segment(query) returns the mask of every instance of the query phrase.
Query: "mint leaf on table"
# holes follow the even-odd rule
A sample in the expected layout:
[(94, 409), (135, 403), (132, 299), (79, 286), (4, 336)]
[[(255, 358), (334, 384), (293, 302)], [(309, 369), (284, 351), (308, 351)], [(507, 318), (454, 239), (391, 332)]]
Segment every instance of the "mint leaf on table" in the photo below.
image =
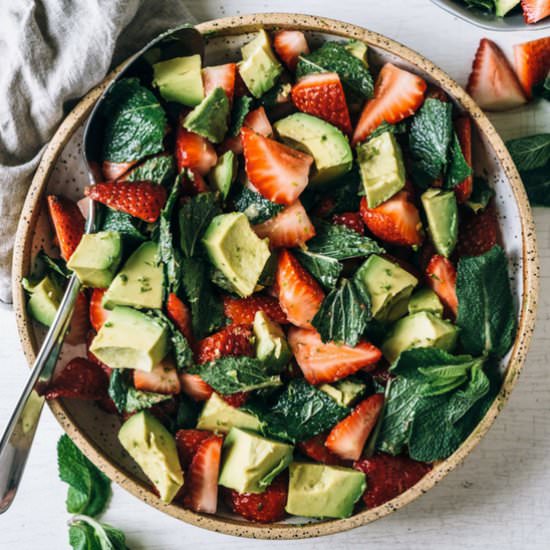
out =
[(242, 96), (235, 98), (230, 117), (230, 123), (228, 133), (232, 137), (238, 136), (248, 113), (250, 112), (253, 101), (251, 97), (247, 96)]
[(185, 257), (192, 257), (197, 253), (196, 248), (204, 232), (214, 217), (221, 212), (214, 193), (208, 192), (197, 194), (193, 197), (180, 208), (179, 215), (180, 239), (180, 247)]
[(75, 515), (71, 521), (69, 529), (69, 542), (73, 550), (128, 550), (123, 532), (109, 525), (97, 521), (85, 515)]
[(480, 177), (474, 177), (473, 184), (473, 189), (470, 197), (466, 202), (466, 204), (475, 214), (485, 209), (494, 195), (494, 190), (490, 187), (485, 179)]
[(258, 192), (252, 190), (242, 185), (233, 198), (233, 204), (236, 211), (244, 213), (252, 225), (263, 223), (275, 216), (284, 209), (284, 206), (273, 202), (265, 198)]
[(130, 385), (128, 388), (125, 405), (125, 413), (133, 413), (148, 409), (157, 404), (172, 398), (171, 395), (149, 392), (138, 390), (133, 386)]
[(174, 160), (171, 155), (159, 155), (146, 160), (139, 166), (131, 170), (126, 177), (127, 181), (150, 181), (157, 184), (167, 186), (173, 181), (176, 175), (176, 168)]
[(129, 378), (130, 374), (129, 369), (113, 369), (109, 379), (108, 395), (115, 405), (119, 413), (125, 413), (128, 390), (131, 384)]
[(103, 145), (103, 159), (111, 162), (120, 163), (138, 160), (162, 151), (165, 131), (167, 121), (165, 113), (154, 93), (142, 86), (136, 78), (121, 79), (113, 87), (104, 101), (103, 112), (106, 121), (105, 125)]
[(308, 251), (298, 249), (294, 249), (293, 253), (302, 266), (327, 290), (333, 289), (336, 285), (341, 272), (344, 266), (338, 260)]
[(66, 503), (69, 513), (77, 513), (95, 516), (101, 513), (104, 509), (111, 494), (110, 480), (83, 454), (67, 435), (63, 435), (58, 442), (57, 448), (58, 460), (58, 469), (60, 479), (68, 484), (69, 488)]
[(155, 318), (167, 327), (174, 357), (178, 370), (183, 370), (192, 366), (194, 362), (192, 349), (187, 339), (169, 318), (161, 310), (152, 310), (147, 313)]
[(454, 131), (449, 153), (450, 159), (443, 187), (448, 189), (452, 189), (461, 183), (465, 179), (472, 174), (472, 170), (466, 161), (456, 133)]
[(544, 133), (511, 140), (505, 143), (519, 171), (525, 171), (539, 168), (544, 166), (550, 162), (550, 133)]
[(456, 323), (460, 328), (459, 336), (464, 350), (473, 355), (489, 355), (499, 358), (505, 355), (512, 344), (516, 328), (516, 311), (510, 288), (506, 255), (500, 246), (496, 245), (487, 252), (479, 256), (461, 258), (458, 263), (456, 286), (458, 302), (458, 311)]
[(525, 171), (520, 173), (523, 182), (531, 205), (546, 207), (550, 206), (550, 161), (547, 165), (533, 170)]

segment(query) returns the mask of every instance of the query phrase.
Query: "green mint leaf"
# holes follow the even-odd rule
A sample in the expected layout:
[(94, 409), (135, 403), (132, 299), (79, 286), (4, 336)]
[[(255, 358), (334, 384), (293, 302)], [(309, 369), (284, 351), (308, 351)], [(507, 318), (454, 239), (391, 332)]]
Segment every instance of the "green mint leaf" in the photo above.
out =
[(69, 541), (73, 550), (128, 550), (123, 532), (107, 524), (101, 523), (86, 515), (79, 514), (72, 518), (69, 529)]
[(399, 123), (395, 124), (391, 124), (386, 122), (387, 121), (382, 121), (369, 135), (366, 141), (370, 141), (374, 138), (379, 136), (386, 132), (390, 132), (394, 134), (402, 134), (406, 133), (407, 129), (407, 123), (403, 121)]
[(129, 387), (131, 386), (129, 379), (130, 372), (126, 369), (113, 369), (109, 381), (108, 393), (120, 414), (126, 410), (126, 401)]
[(191, 257), (195, 255), (197, 246), (204, 232), (214, 217), (221, 212), (214, 193), (208, 192), (198, 194), (192, 198), (182, 206), (179, 212), (180, 242), (181, 249), (185, 257)]
[(259, 100), (260, 104), (267, 108), (276, 107), (276, 106), (289, 101), (290, 95), (292, 88), (292, 84), (289, 82), (279, 81), (272, 88), (262, 95)]
[(535, 97), (539, 97), (548, 101), (550, 101), (550, 70), (549, 72), (544, 80), (536, 84), (533, 88), (533, 94)]
[(157, 404), (172, 398), (172, 396), (153, 392), (149, 392), (138, 390), (134, 386), (129, 386), (126, 399), (125, 408), (125, 413), (133, 413), (148, 409)]
[(182, 370), (192, 367), (194, 363), (192, 350), (190, 344), (186, 338), (169, 318), (160, 310), (152, 310), (147, 313), (168, 327), (170, 341), (172, 345), (172, 349), (178, 370)]
[(472, 170), (464, 157), (456, 132), (454, 131), (450, 149), (450, 163), (445, 177), (444, 188), (451, 189), (455, 187), (472, 174)]
[(238, 136), (248, 113), (250, 112), (253, 101), (249, 96), (243, 96), (235, 98), (230, 117), (229, 136)]
[(202, 405), (196, 402), (182, 394), (180, 398), (176, 415), (176, 420), (175, 429), (190, 429), (196, 427), (198, 416)]
[(477, 213), (485, 209), (494, 195), (494, 190), (490, 187), (485, 179), (480, 177), (474, 177), (472, 194), (465, 204), (475, 213)]
[(61, 258), (53, 258), (48, 255), (44, 250), (45, 249), (40, 249), (36, 257), (36, 260), (44, 265), (45, 270), (46, 274), (52, 274), (59, 277), (63, 280), (68, 278), (71, 276), (71, 272), (66, 266), (66, 262)]
[(327, 290), (333, 289), (336, 285), (343, 267), (339, 261), (329, 257), (303, 250), (295, 249), (293, 253), (302, 266)]
[(124, 244), (131, 248), (148, 239), (141, 229), (143, 223), (133, 217), (129, 214), (103, 206), (102, 211), (103, 213), (101, 227), (101, 231), (115, 231), (121, 234)]
[(473, 9), (478, 9), (483, 12), (494, 13), (495, 9), (495, 0), (464, 0), (464, 2), (468, 8)]
[(176, 176), (176, 168), (174, 160), (171, 155), (159, 155), (146, 160), (140, 165), (130, 171), (125, 178), (128, 181), (150, 181), (160, 185), (169, 186)]
[(550, 133), (544, 133), (511, 140), (506, 143), (508, 149), (519, 171), (524, 171), (537, 169), (546, 166), (550, 161)]
[(520, 172), (521, 177), (525, 187), (530, 203), (534, 206), (550, 206), (550, 162), (546, 165), (537, 169)]
[(263, 223), (275, 216), (284, 209), (284, 205), (277, 204), (265, 198), (258, 192), (252, 190), (242, 185), (233, 198), (233, 204), (236, 211), (244, 213), (252, 225)]

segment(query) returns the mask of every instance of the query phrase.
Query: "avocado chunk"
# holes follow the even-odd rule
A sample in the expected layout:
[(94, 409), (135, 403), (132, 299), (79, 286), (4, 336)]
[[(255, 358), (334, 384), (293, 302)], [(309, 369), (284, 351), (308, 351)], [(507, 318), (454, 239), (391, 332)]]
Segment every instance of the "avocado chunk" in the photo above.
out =
[(277, 441), (265, 438), (253, 432), (234, 427), (226, 437), (223, 446), (222, 463), (219, 480), (220, 485), (234, 490), (240, 493), (262, 493), (271, 483), (275, 477), (291, 463), (293, 454), (293, 446)]
[(280, 326), (269, 318), (264, 312), (258, 311), (255, 315), (253, 325), (253, 329), (255, 337), (255, 345), (256, 357), (267, 365), (272, 371), (277, 372), (285, 366), (290, 361), (292, 354), (289, 347), (284, 333)]
[(510, 11), (517, 5), (520, 3), (520, 0), (495, 0), (495, 10), (496, 16), (501, 17), (505, 15)]
[(369, 208), (375, 208), (393, 196), (405, 187), (405, 169), (401, 149), (392, 132), (385, 132), (357, 146), (357, 153), (361, 177)]
[(412, 315), (408, 315), (395, 323), (386, 339), (382, 345), (382, 352), (385, 358), (391, 363), (397, 359), (402, 351), (413, 348), (424, 347), (435, 347), (450, 352), (454, 350), (457, 340), (458, 332), (458, 328), (454, 325), (427, 311), (422, 311)]
[(27, 306), (29, 314), (38, 322), (46, 326), (51, 326), (60, 304), (62, 297), (62, 293), (61, 289), (50, 276), (46, 275), (35, 285), (30, 284), (28, 280), (24, 279), (22, 283), (24, 288), (30, 295)]
[(426, 216), (432, 241), (438, 253), (446, 257), (451, 255), (455, 247), (458, 236), (458, 210), (456, 198), (454, 191), (446, 191), (434, 188), (430, 188), (421, 195), (421, 200)]
[(217, 269), (221, 271), (241, 297), (247, 297), (253, 293), (266, 264), (270, 257), (269, 239), (260, 239), (252, 229), (245, 214), (237, 212), (215, 216), (206, 230), (202, 240), (211, 261)]
[(293, 462), (290, 466), (290, 477), (287, 503), (285, 508), (288, 513), (299, 516), (319, 518), (346, 518), (352, 514), (355, 503), (360, 499), (366, 488), (366, 477), (364, 473), (350, 468), (312, 463)]
[(358, 40), (351, 40), (344, 45), (345, 49), (355, 57), (362, 61), (364, 65), (368, 68), (368, 63), (367, 54), (368, 48), (366, 44), (362, 41)]
[(332, 384), (323, 384), (319, 386), (320, 390), (326, 393), (341, 405), (341, 406), (348, 407), (354, 404), (366, 391), (366, 384), (357, 379), (351, 378), (342, 379)]
[(229, 101), (226, 93), (221, 87), (217, 87), (198, 105), (185, 117), (183, 124), (184, 128), (201, 136), (209, 140), (214, 143), (220, 143), (223, 139), (228, 129), (228, 121), (230, 109)]
[(150, 372), (166, 356), (168, 349), (168, 332), (166, 327), (155, 319), (137, 310), (127, 307), (117, 306), (111, 312), (108, 318), (92, 341), (90, 351), (101, 361), (111, 368), (131, 368)]
[(236, 156), (230, 149), (218, 158), (216, 166), (210, 171), (208, 176), (210, 184), (219, 191), (223, 199), (226, 199), (229, 194), (232, 183), (236, 180), (238, 164)]
[(157, 87), (162, 97), (167, 101), (171, 101), (180, 103), (190, 107), (194, 107), (200, 103), (204, 97), (204, 93), (203, 82), (201, 72), (201, 59), (199, 54), (186, 57), (179, 57), (164, 61), (158, 62), (153, 65), (154, 76), (153, 85)]
[(96, 288), (105, 288), (109, 286), (113, 279), (121, 260), (122, 250), (122, 245), (120, 233), (113, 231), (104, 231), (93, 234), (85, 234), (67, 263), (67, 267), (75, 272), (81, 283), (85, 286)]
[(415, 292), (411, 297), (408, 306), (408, 310), (409, 314), (414, 314), (423, 311), (427, 311), (441, 317), (443, 314), (443, 305), (435, 292), (428, 288), (424, 288)]
[(321, 119), (306, 113), (295, 113), (276, 122), (274, 126), (277, 133), (287, 143), (310, 154), (314, 158), (315, 166), (315, 171), (310, 181), (314, 184), (320, 184), (337, 178), (351, 169), (353, 160), (352, 151), (347, 138), (338, 128)]
[(119, 431), (118, 438), (121, 444), (140, 467), (158, 491), (163, 502), (170, 503), (183, 485), (184, 481), (183, 472), (179, 460), (174, 438), (159, 420), (146, 411), (142, 411), (132, 416), (124, 422)]
[(213, 393), (204, 406), (198, 419), (197, 428), (202, 429), (225, 433), (229, 432), (234, 427), (255, 430), (259, 430), (261, 426), (260, 421), (254, 416), (230, 405), (223, 400), (218, 394)]
[(158, 261), (158, 246), (155, 242), (147, 241), (142, 244), (133, 252), (108, 288), (103, 298), (103, 306), (107, 309), (111, 309), (118, 305), (130, 306), (140, 308), (160, 309), (162, 305), (163, 286), (164, 276), (162, 266)]
[(418, 283), (418, 279), (398, 265), (379, 255), (371, 255), (358, 270), (355, 276), (365, 285), (370, 296), (372, 314), (375, 319), (381, 321), (393, 321), (407, 314), (407, 305), (412, 292)]
[(243, 60), (238, 64), (238, 68), (240, 75), (247, 87), (254, 97), (259, 98), (274, 86), (283, 69), (272, 50), (269, 38), (265, 30), (261, 29), (253, 40), (241, 48)]

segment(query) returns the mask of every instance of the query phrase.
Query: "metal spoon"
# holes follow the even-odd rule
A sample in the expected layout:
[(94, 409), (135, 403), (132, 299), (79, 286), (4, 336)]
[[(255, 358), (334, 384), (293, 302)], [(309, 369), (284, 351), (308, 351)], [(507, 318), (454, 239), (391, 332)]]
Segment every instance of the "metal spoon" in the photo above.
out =
[[(10, 506), (14, 499), (20, 482), (35, 433), (44, 400), (38, 396), (35, 390), (50, 383), (65, 336), (71, 320), (76, 299), (82, 285), (74, 273), (70, 278), (68, 285), (54, 320), (46, 335), (16, 406), (0, 441), (0, 514), (4, 513)], [(117, 76), (106, 89), (95, 105), (86, 124), (84, 134), (83, 159), (91, 185), (97, 181), (90, 163), (99, 160), (99, 146), (101, 142), (103, 121), (101, 114), (101, 105), (114, 84), (122, 78), (129, 76), (138, 76), (150, 73), (150, 65), (145, 58), (147, 53), (154, 54), (160, 59), (167, 59), (178, 56), (197, 54), (204, 55), (204, 42), (201, 34), (188, 24), (170, 30), (158, 36), (128, 60)], [(96, 212), (94, 201), (89, 198), (89, 206), (85, 229), (86, 233), (94, 232), (96, 223)]]

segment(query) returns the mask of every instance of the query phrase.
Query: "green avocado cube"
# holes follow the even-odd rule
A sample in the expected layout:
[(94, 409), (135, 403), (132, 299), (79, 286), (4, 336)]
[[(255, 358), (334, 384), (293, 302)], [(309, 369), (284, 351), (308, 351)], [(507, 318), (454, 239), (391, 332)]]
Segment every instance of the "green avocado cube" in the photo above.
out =
[(366, 392), (366, 384), (357, 379), (351, 378), (347, 378), (337, 381), (332, 384), (323, 384), (319, 386), (319, 389), (327, 394), (340, 404), (342, 406), (349, 407), (356, 403), (359, 398)]
[(408, 310), (409, 314), (414, 314), (423, 311), (427, 311), (439, 316), (443, 316), (444, 307), (436, 293), (432, 290), (428, 288), (424, 288), (415, 292), (411, 297), (408, 306)]
[(256, 357), (267, 365), (273, 372), (278, 372), (285, 366), (286, 366), (292, 357), (292, 354), (288, 345), (285, 334), (279, 325), (273, 321), (262, 311), (258, 311), (255, 315), (253, 325), (253, 329), (255, 337), (255, 347)]
[(153, 85), (157, 87), (162, 97), (167, 101), (171, 101), (180, 103), (190, 107), (198, 105), (204, 99), (204, 91), (201, 70), (201, 58), (199, 54), (186, 57), (179, 57), (156, 63), (153, 66), (154, 76), (153, 81)]
[(243, 428), (253, 430), (259, 430), (261, 426), (260, 421), (254, 416), (230, 405), (223, 400), (217, 393), (213, 393), (206, 402), (201, 412), (197, 422), (197, 428), (207, 430), (224, 433), (228, 432), (234, 427)]
[(232, 184), (236, 179), (238, 167), (238, 162), (234, 152), (229, 150), (218, 158), (216, 166), (209, 172), (208, 177), (210, 184), (219, 191), (223, 199), (226, 199), (229, 194)]
[(431, 188), (424, 192), (421, 196), (421, 201), (427, 218), (430, 236), (437, 252), (443, 256), (448, 257), (452, 254), (458, 239), (458, 209), (455, 192), (451, 190), (445, 191), (441, 189)]
[(228, 122), (230, 110), (229, 100), (226, 93), (223, 88), (217, 87), (198, 105), (184, 118), (183, 125), (188, 131), (193, 132), (205, 138), (214, 143), (220, 143), (223, 139), (228, 129)]
[(510, 11), (517, 5), (520, 3), (520, 0), (495, 0), (495, 13), (497, 17), (502, 17)]
[(233, 428), (226, 437), (223, 445), (222, 464), (218, 483), (223, 486), (234, 490), (240, 493), (263, 493), (275, 477), (289, 465), (292, 460), (294, 446), (262, 437), (255, 433), (238, 428)]
[(46, 275), (35, 285), (30, 284), (26, 278), (22, 282), (24, 288), (30, 294), (27, 306), (29, 314), (38, 322), (46, 326), (50, 326), (53, 322), (62, 298), (62, 292), (60, 288), (50, 276)]

